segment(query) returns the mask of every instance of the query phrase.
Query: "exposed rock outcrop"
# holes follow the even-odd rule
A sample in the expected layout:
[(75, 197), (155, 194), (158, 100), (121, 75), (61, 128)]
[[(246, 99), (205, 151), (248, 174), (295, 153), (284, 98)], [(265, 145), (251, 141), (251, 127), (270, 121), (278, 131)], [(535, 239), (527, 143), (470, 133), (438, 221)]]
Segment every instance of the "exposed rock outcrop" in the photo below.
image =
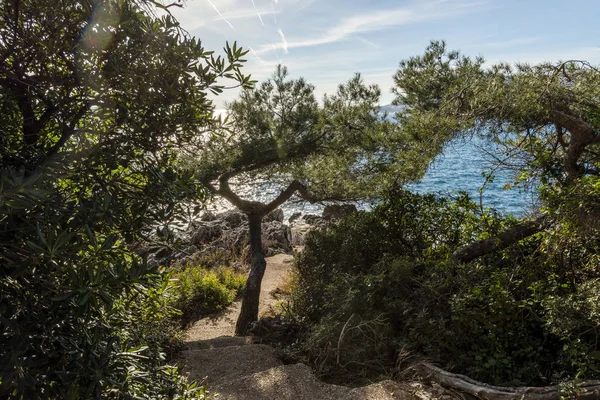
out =
[[(199, 253), (216, 251), (220, 249), (233, 252), (239, 255), (243, 254), (248, 244), (248, 224), (246, 215), (233, 209), (217, 214), (207, 211), (197, 220), (192, 222), (187, 232), (179, 235), (177, 246), (158, 245), (144, 246), (141, 254), (148, 256), (150, 262), (165, 265), (194, 259), (194, 255)], [(290, 253), (292, 249), (292, 233), (289, 225), (284, 224), (284, 215), (282, 209), (276, 209), (264, 217), (262, 227), (262, 237), (265, 256), (271, 256), (281, 253)]]

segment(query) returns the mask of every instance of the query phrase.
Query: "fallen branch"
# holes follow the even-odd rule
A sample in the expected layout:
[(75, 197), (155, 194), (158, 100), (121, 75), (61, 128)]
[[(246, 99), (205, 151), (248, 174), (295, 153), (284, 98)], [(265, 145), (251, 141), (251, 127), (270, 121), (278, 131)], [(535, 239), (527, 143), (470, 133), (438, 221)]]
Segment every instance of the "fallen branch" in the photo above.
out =
[(587, 381), (577, 382), (572, 390), (562, 386), (534, 387), (501, 387), (489, 385), (472, 379), (466, 376), (448, 372), (431, 364), (425, 362), (421, 362), (415, 366), (417, 371), (422, 377), (440, 384), (445, 387), (456, 390), (474, 396), (479, 399), (486, 400), (557, 400), (568, 398), (587, 400), (600, 399), (600, 381)]

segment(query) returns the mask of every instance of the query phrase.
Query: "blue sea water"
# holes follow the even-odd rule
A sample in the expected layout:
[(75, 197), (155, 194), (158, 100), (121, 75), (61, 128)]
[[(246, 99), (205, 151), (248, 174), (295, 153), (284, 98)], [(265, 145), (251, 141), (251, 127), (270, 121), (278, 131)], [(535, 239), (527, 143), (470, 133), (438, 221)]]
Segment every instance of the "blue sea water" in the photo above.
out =
[[(449, 142), (442, 154), (435, 158), (423, 179), (419, 182), (408, 185), (407, 189), (419, 193), (430, 193), (442, 196), (456, 196), (459, 191), (466, 191), (477, 204), (481, 203), (485, 207), (493, 208), (499, 213), (523, 216), (536, 208), (536, 200), (535, 193), (520, 191), (516, 189), (506, 190), (502, 188), (514, 179), (508, 171), (496, 171), (496, 176), (492, 183), (487, 184), (484, 191), (480, 193), (479, 189), (483, 186), (486, 180), (482, 173), (489, 172), (493, 161), (489, 154), (497, 154), (499, 150), (491, 142), (476, 138), (468, 140), (460, 139)], [(268, 202), (275, 198), (283, 188), (270, 182), (264, 182), (259, 184), (249, 185), (242, 184), (232, 185), (235, 191), (243, 198), (263, 202)], [(282, 206), (286, 219), (296, 212), (304, 214), (321, 214), (324, 205), (289, 201)], [(215, 211), (232, 208), (230, 204), (221, 199), (211, 207)], [(362, 203), (357, 206), (362, 209), (370, 209), (370, 204)]]
[[(483, 174), (490, 171), (494, 161), (490, 154), (497, 155), (500, 151), (493, 142), (475, 138), (469, 140), (459, 139), (449, 142), (443, 152), (433, 162), (421, 182), (407, 186), (410, 190), (420, 193), (432, 193), (450, 197), (460, 191), (466, 191), (477, 204), (481, 202), (484, 207), (490, 207), (501, 213), (522, 216), (533, 210), (537, 207), (537, 199), (535, 192), (516, 189), (504, 189), (505, 184), (514, 182), (514, 177), (511, 172), (504, 170), (495, 171), (495, 178), (491, 183), (485, 184), (486, 180)], [(483, 192), (478, 191), (485, 185)]]

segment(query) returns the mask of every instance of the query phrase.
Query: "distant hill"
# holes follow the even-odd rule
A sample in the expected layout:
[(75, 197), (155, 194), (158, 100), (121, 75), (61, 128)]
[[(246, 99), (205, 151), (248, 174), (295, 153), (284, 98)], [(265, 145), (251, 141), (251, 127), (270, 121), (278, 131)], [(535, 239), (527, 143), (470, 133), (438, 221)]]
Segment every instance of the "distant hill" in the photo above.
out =
[(387, 112), (387, 118), (389, 119), (393, 119), (396, 113), (402, 110), (403, 108), (402, 106), (398, 106), (390, 104), (382, 106), (381, 106), (379, 110), (378, 115), (382, 116), (386, 114)]

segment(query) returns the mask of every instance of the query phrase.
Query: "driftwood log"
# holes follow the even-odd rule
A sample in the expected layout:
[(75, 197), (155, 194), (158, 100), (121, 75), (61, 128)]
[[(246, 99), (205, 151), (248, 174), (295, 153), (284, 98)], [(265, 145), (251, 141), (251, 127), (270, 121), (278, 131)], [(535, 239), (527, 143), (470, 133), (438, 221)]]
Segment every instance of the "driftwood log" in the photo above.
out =
[(429, 363), (421, 362), (415, 366), (417, 371), (423, 378), (437, 383), (443, 386), (475, 397), (484, 400), (546, 400), (579, 399), (585, 400), (600, 399), (600, 381), (586, 381), (578, 382), (572, 392), (567, 390), (561, 386), (535, 387), (501, 387), (489, 385), (472, 379), (466, 376), (452, 373), (439, 368)]

